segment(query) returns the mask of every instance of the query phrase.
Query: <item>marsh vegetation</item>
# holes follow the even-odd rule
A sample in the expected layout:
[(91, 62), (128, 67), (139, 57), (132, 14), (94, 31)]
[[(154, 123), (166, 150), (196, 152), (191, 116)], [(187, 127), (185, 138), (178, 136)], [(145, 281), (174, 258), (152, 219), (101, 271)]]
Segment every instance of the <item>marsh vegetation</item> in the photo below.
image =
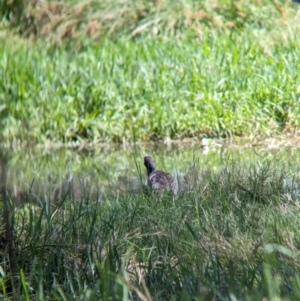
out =
[[(192, 300), (262, 300), (267, 301), (300, 300), (299, 223), (300, 178), (299, 168), (300, 64), (299, 12), (296, 3), (280, 0), (258, 1), (213, 1), (123, 0), (83, 1), (0, 0), (0, 159), (2, 221), (0, 231), (0, 298), (4, 300)], [(152, 155), (158, 168), (170, 172), (178, 182), (178, 195), (145, 193), (146, 173), (143, 163), (144, 155)], [(222, 141), (209, 139), (224, 137), (234, 143), (224, 146)], [(251, 138), (240, 145), (235, 144), (238, 136)]]
[[(55, 152), (39, 156), (34, 152), (27, 154), (27, 164), (20, 156), (25, 150), (11, 157), (7, 171), (8, 183), (23, 183), (17, 199), (12, 187), (7, 186), (7, 202), (12, 213), (13, 237), (12, 251), (14, 260), (12, 270), (7, 259), (9, 248), (3, 245), (1, 266), (5, 275), (1, 278), (3, 299), (8, 299), (13, 294), (19, 300), (261, 300), (296, 300), (300, 297), (299, 280), (299, 191), (300, 187), (299, 164), (300, 157), (297, 149), (269, 151), (264, 150), (219, 148), (204, 154), (196, 148), (152, 152), (161, 169), (173, 171), (173, 175), (177, 175), (180, 189), (176, 197), (169, 194), (145, 194), (144, 185), (146, 178), (142, 154), (145, 150), (106, 152), (96, 155)], [(109, 164), (108, 152), (115, 162), (115, 166)], [(66, 177), (58, 179), (67, 168)], [(65, 167), (58, 169), (55, 164)], [(78, 170), (71, 175), (70, 170)]]
[[(245, 136), (260, 134), (296, 133), (299, 126), (299, 64), (300, 50), (297, 5), (287, 1), (184, 1), (180, 2), (166, 1), (93, 1), (83, 4), (75, 2), (18, 1), (4, 1), (1, 7), (5, 22), (1, 25), (0, 46), (0, 131), (3, 141), (11, 142), (44, 144), (48, 141), (60, 143), (77, 142), (123, 142), (147, 141), (193, 137), (218, 137)], [(22, 10), (19, 2), (26, 7)], [(88, 33), (94, 27), (93, 34)]]

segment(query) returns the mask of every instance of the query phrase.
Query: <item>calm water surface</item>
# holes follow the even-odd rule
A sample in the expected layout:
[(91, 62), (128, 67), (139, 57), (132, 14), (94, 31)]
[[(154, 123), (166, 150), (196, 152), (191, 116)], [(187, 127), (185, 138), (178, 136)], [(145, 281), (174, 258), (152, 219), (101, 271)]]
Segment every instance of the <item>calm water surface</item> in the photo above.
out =
[(29, 191), (38, 195), (53, 196), (59, 187), (66, 186), (69, 181), (76, 178), (83, 185), (87, 185), (93, 192), (100, 191), (107, 187), (118, 190), (124, 184), (133, 186), (145, 178), (145, 169), (143, 165), (143, 156), (152, 155), (157, 168), (170, 172), (180, 177), (187, 173), (193, 168), (203, 171), (208, 170), (216, 172), (221, 168), (228, 164), (244, 165), (255, 164), (267, 159), (274, 160), (274, 165), (294, 173), (298, 173), (300, 164), (300, 152), (297, 144), (291, 145), (287, 144), (281, 145), (270, 140), (263, 143), (230, 143), (219, 141), (198, 141), (191, 143), (181, 143), (169, 145), (159, 144), (140, 145), (135, 147), (111, 146), (94, 148), (89, 150), (59, 149), (59, 150), (35, 148), (8, 150), (2, 150), (7, 156), (8, 162), (7, 185), (12, 196)]

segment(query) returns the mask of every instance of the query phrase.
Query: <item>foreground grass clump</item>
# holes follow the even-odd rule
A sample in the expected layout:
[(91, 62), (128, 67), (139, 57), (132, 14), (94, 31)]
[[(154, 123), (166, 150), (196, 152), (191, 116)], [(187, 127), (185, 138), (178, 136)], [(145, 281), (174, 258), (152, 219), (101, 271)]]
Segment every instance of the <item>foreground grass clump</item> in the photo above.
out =
[(10, 275), (7, 260), (7, 254), (3, 253), (2, 266), (7, 275), (2, 280), (2, 295), (8, 298), (12, 289), (19, 300), (35, 299), (40, 300), (197, 300), (248, 300), (296, 300), (300, 299), (298, 242), (299, 230), (299, 176), (287, 173), (284, 166), (278, 167), (275, 161), (266, 160), (255, 164), (229, 164), (220, 171), (200, 173), (195, 166), (180, 182), (182, 189), (177, 199), (165, 194), (161, 199), (155, 195), (147, 196), (140, 190), (129, 185), (126, 191), (121, 192), (116, 185), (111, 185), (109, 191), (91, 195), (88, 188), (79, 195), (74, 195), (72, 185), (69, 192), (54, 203), (49, 200), (40, 200), (40, 205), (32, 205), (31, 199), (37, 202), (36, 196), (27, 196), (22, 205), (14, 209), (13, 221), (14, 231), (14, 287), (10, 286)]
[[(22, 25), (33, 22), (36, 29), (36, 40), (24, 39), (2, 30), (0, 40), (3, 46), (0, 50), (0, 132), (2, 140), (44, 143), (49, 140), (56, 142), (85, 141), (101, 142), (144, 141), (168, 138), (177, 139), (185, 137), (246, 135), (261, 133), (271, 134), (284, 132), (296, 132), (299, 126), (299, 71), (298, 58), (300, 54), (299, 26), (294, 17), (297, 11), (284, 1), (268, 1), (261, 5), (254, 1), (243, 1), (233, 4), (218, 0), (213, 7), (211, 2), (190, 1), (187, 5), (176, 5), (163, 1), (156, 4), (142, 1), (123, 4), (128, 8), (122, 10), (116, 1), (112, 1), (106, 8), (93, 6), (91, 10), (101, 18), (101, 30), (96, 31), (102, 38), (88, 38), (82, 27), (78, 26), (78, 35), (73, 39), (66, 35), (54, 44), (50, 36), (60, 37), (58, 30), (54, 25), (47, 38), (40, 38), (43, 26), (48, 26), (48, 19), (41, 14), (47, 10), (40, 5), (34, 11), (35, 15)], [(51, 19), (64, 21), (63, 17), (72, 16), (71, 12), (65, 13), (57, 9), (56, 13), (61, 15)], [(69, 26), (81, 23), (68, 21)], [(153, 24), (155, 17), (160, 20)], [(109, 13), (114, 9), (115, 14)]]

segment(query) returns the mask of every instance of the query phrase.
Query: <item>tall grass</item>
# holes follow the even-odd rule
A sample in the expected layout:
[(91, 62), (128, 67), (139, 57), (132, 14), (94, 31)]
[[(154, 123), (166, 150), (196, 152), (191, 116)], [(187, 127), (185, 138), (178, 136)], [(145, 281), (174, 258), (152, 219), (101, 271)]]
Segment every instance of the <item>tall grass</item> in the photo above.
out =
[[(255, 1), (246, 1), (233, 4), (217, 2), (215, 6), (207, 2), (183, 2), (177, 5), (162, 1), (158, 3), (142, 2), (125, 2), (120, 6), (113, 2), (105, 8), (92, 8), (105, 25), (103, 14), (117, 12), (108, 21), (110, 28), (97, 31), (101, 38), (91, 38), (79, 33), (77, 38), (65, 38), (53, 43), (50, 33), (45, 39), (36, 34), (36, 39), (23, 39), (10, 32), (5, 25), (1, 35), (0, 62), (0, 120), (2, 141), (45, 143), (50, 140), (56, 142), (116, 142), (160, 140), (167, 138), (178, 139), (189, 137), (246, 135), (263, 133), (269, 135), (285, 132), (296, 133), (299, 126), (299, 93), (298, 85), (299, 29), (292, 5), (285, 2), (270, 1), (259, 4)], [(59, 33), (52, 29), (53, 36), (58, 37)], [(152, 22), (155, 17), (160, 20), (157, 24)], [(41, 7), (34, 11), (39, 16)], [(80, 20), (89, 20), (88, 15)], [(79, 32), (84, 32), (79, 25)]]
[[(234, 34), (224, 36), (221, 41), (218, 36), (204, 36), (203, 41), (191, 40), (162, 42), (161, 40), (121, 41), (114, 43), (108, 41), (88, 47), (82, 52), (76, 54), (62, 49), (49, 50), (37, 45), (26, 46), (20, 51), (19, 46), (6, 45), (2, 50), (2, 80), (1, 97), (3, 102), (1, 115), (2, 135), (9, 140), (17, 139), (43, 143), (48, 140), (65, 142), (83, 140), (103, 142), (114, 142), (161, 139), (168, 137), (172, 139), (205, 135), (214, 136), (248, 135), (252, 133), (278, 133), (284, 130), (291, 131), (298, 128), (299, 113), (297, 85), (299, 74), (296, 62), (299, 55), (299, 38), (293, 34), (287, 42), (285, 36), (277, 36), (278, 40), (268, 47), (269, 55), (265, 54), (259, 38), (251, 32), (241, 37)], [(289, 54), (282, 56), (282, 43), (287, 43)]]
[[(295, 7), (284, 1), (230, 1), (132, 1), (50, 2), (30, 1), (1, 1), (0, 6), (0, 128), (1, 142), (18, 144), (79, 143), (123, 142), (124, 149), (128, 142), (194, 137), (297, 133), (299, 125), (299, 27)], [(133, 154), (129, 163), (123, 148), (116, 156), (102, 149), (86, 154), (97, 158), (93, 161), (77, 154), (66, 160), (60, 160), (48, 149), (38, 149), (32, 158), (23, 150), (6, 164), (7, 156), (1, 162), (1, 198), (3, 223), (0, 232), (0, 293), (3, 300), (300, 300), (299, 241), (299, 172), (296, 159), (261, 157), (258, 162), (237, 160), (233, 155), (222, 168), (211, 168), (218, 159), (209, 156), (183, 168), (189, 172), (178, 173), (180, 192), (178, 196), (145, 194), (137, 153), (154, 150), (148, 146)], [(178, 147), (177, 154), (184, 164), (192, 161), (193, 153), (185, 153)], [(84, 168), (82, 177), (71, 177), (72, 172)], [(42, 151), (52, 153), (39, 160), (38, 155)], [(160, 165), (173, 166), (170, 157)], [(114, 166), (122, 165), (122, 170), (113, 174)], [(47, 173), (43, 173), (45, 165), (49, 167)], [(61, 179), (66, 179), (60, 188)]]
[(24, 36), (35, 37), (45, 36), (57, 41), (73, 39), (82, 40), (88, 37), (95, 39), (105, 36), (116, 38), (126, 36), (134, 37), (145, 34), (158, 35), (183, 34), (188, 29), (191, 34), (200, 34), (203, 28), (209, 28), (213, 30), (225, 27), (242, 31), (249, 26), (255, 29), (266, 28), (270, 30), (274, 28), (273, 24), (277, 23), (281, 24), (294, 16), (296, 5), (283, 1), (277, 1), (271, 0), (262, 2), (256, 1), (247, 1), (243, 0), (238, 2), (216, 1), (202, 1), (188, 0), (175, 2), (167, 0), (156, 1), (106, 0), (100, 2), (94, 0), (86, 2), (79, 0), (73, 0), (61, 2), (40, 0), (18, 0), (12, 1), (4, 0), (0, 6), (0, 16), (9, 22), (9, 26)]
[(131, 183), (121, 193), (114, 184), (109, 190), (92, 196), (87, 186), (78, 196), (72, 196), (71, 189), (54, 203), (46, 196), (37, 206), (35, 196), (27, 195), (21, 205), (15, 208), (12, 217), (14, 232), (14, 258), (18, 272), (11, 274), (7, 261), (7, 253), (3, 254), (2, 267), (7, 274), (2, 283), (2, 298), (9, 298), (13, 289), (9, 286), (11, 277), (15, 279), (14, 296), (19, 300), (161, 300), (235, 300), (299, 300), (299, 260), (298, 256), (299, 182), (298, 173), (289, 173), (289, 166), (285, 166), (272, 159), (266, 158), (257, 163), (241, 162), (229, 162), (218, 172), (213, 171), (199, 178), (199, 167), (195, 163), (193, 171), (179, 182), (185, 187), (175, 199), (167, 194), (160, 198), (155, 195), (147, 196), (140, 190), (132, 191)]

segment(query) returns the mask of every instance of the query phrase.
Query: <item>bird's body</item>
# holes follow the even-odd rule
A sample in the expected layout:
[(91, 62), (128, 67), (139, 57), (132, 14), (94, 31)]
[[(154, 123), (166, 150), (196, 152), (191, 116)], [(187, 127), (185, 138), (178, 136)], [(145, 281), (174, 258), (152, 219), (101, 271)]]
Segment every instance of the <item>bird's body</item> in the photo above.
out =
[(174, 177), (168, 173), (164, 172), (165, 171), (156, 170), (152, 159), (149, 155), (144, 158), (144, 164), (147, 170), (148, 181), (148, 185), (155, 191), (163, 191), (165, 190), (170, 191), (175, 195), (177, 194), (178, 190), (178, 184)]

